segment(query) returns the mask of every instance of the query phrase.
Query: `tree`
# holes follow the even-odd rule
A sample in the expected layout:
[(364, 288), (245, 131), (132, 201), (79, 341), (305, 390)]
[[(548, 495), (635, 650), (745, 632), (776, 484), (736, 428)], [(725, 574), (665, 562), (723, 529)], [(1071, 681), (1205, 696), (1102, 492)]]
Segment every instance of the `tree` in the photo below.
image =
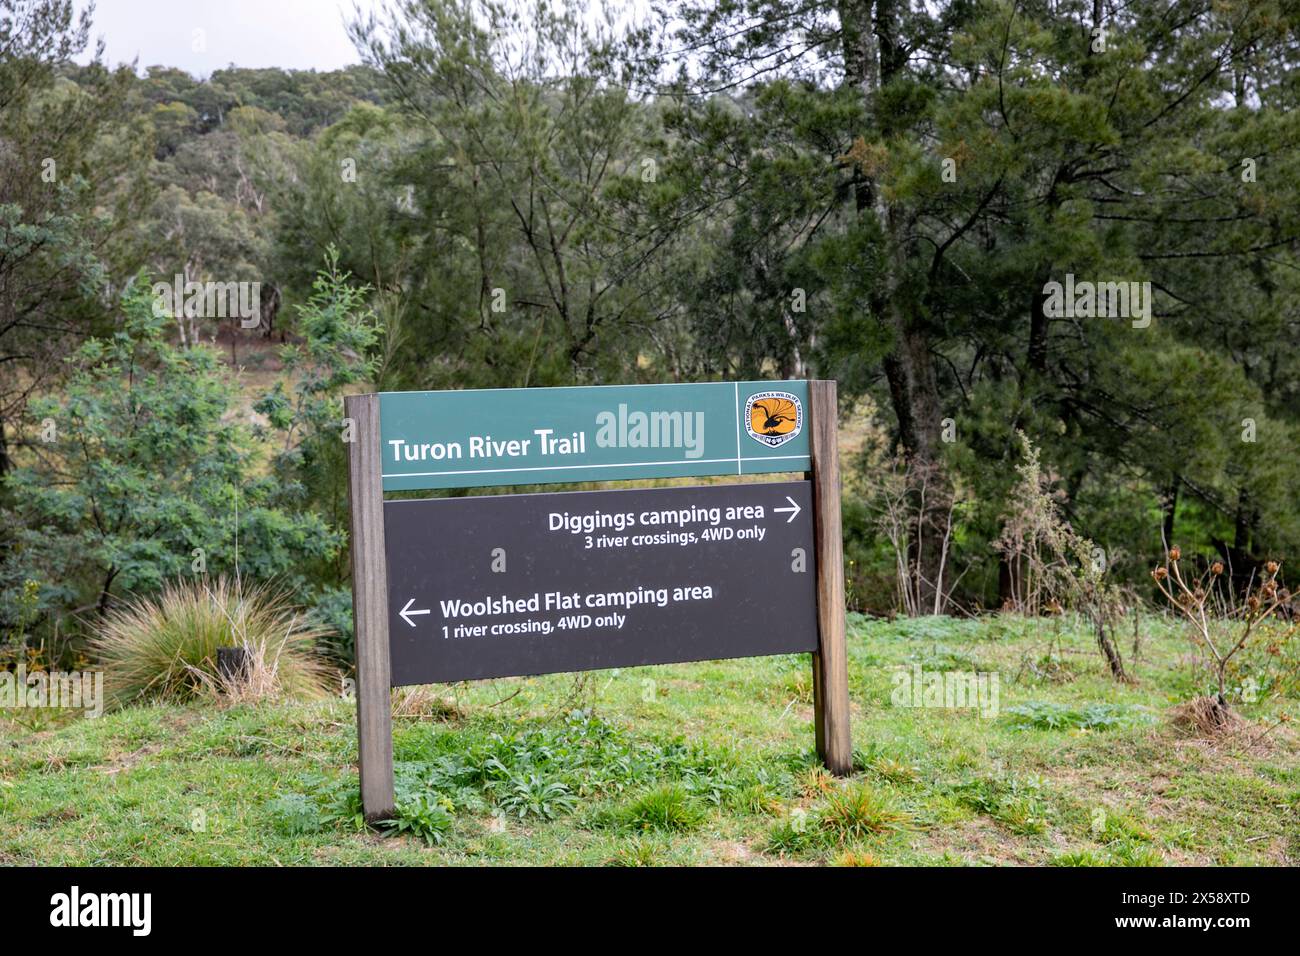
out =
[(0, 0), (0, 477), (13, 466), (14, 449), (27, 441), (18, 429), (28, 398), (47, 386), (63, 360), (92, 323), (104, 316), (105, 259), (113, 257), (113, 246), (126, 232), (130, 214), (142, 201), (138, 173), (147, 159), (147, 146), (119, 132), (128, 122), (125, 106), (130, 69), (110, 73), (97, 61), (77, 74), (77, 83), (61, 75), (67, 58), (86, 49), (93, 5), (76, 15), (71, 0)]
[(421, 237), (421, 252), (404, 287), (410, 292), (400, 320), (405, 333), (427, 343), (440, 357), (409, 369), (409, 384), (428, 385), (444, 382), (521, 385), (603, 380), (633, 374), (647, 328), (675, 307), (655, 284), (663, 278), (652, 268), (655, 247), (644, 236), (624, 231), (607, 191), (626, 175), (654, 175), (639, 153), (645, 114), (621, 83), (605, 31), (593, 28), (576, 1), (525, 8), (477, 0), (404, 0), (387, 23), (372, 18), (352, 24), (351, 31), (369, 64), (382, 71), (404, 113), (422, 134), (418, 145), (395, 166), (392, 216), (401, 231)]
[[(1215, 327), (1251, 328), (1247, 299), (1224, 300), (1214, 276), (1230, 264), (1247, 287), (1271, 257), (1293, 260), (1297, 240), (1293, 90), (1278, 78), (1276, 63), (1294, 63), (1298, 12), (1285, 3), (1145, 4), (1038, 2), (909, 3), (902, 0), (725, 0), (666, 11), (657, 33), (642, 31), (628, 46), (643, 82), (657, 81), (674, 102), (669, 139), (686, 180), (658, 215), (665, 228), (685, 226), (721, 232), (730, 251), (700, 271), (701, 296), (725, 294), (756, 305), (726, 319), (738, 332), (720, 338), (733, 351), (758, 341), (767, 356), (746, 356), (745, 365), (788, 367), (788, 356), (814, 350), (820, 370), (879, 397), (891, 411), (896, 439), (921, 475), (973, 464), (972, 485), (985, 501), (1005, 496), (1016, 426), (1033, 433), (1064, 475), (1072, 508), (1111, 508), (1115, 474), (1164, 496), (1181, 487), (1220, 512), (1235, 507), (1219, 493), (1234, 432), (1225, 429), (1261, 403), (1241, 363), (1214, 361), (1197, 302), (1222, 304)], [(1047, 284), (1069, 274), (1096, 281), (1150, 282), (1152, 324), (1052, 313)], [(795, 276), (807, 277), (807, 315), (779, 322)], [(1240, 176), (1244, 157), (1274, 168), (1264, 195)], [(1168, 400), (1187, 396), (1190, 368), (1202, 379), (1192, 405)], [(755, 312), (769, 315), (758, 335), (744, 333)], [(966, 452), (945, 440), (945, 421), (962, 439)], [(1178, 453), (1150, 436), (1178, 434)], [(920, 577), (933, 585), (939, 569), (921, 565)], [(774, 199), (780, 166), (789, 185)], [(698, 228), (707, 217), (726, 225)]]
[(281, 575), (297, 591), (305, 584), (302, 570), (309, 562), (329, 560), (341, 546), (343, 536), (310, 511), (293, 512), (276, 507), (285, 490), (266, 471), (249, 427), (230, 413), (237, 394), (235, 379), (212, 349), (201, 345), (178, 348), (167, 342), (168, 317), (156, 314), (147, 283), (140, 277), (123, 298), (121, 327), (109, 337), (87, 339), (69, 359), (70, 371), (60, 393), (32, 401), (30, 414), (55, 426), (32, 463), (12, 470), (5, 482), (15, 504), (5, 516), (6, 526), (17, 528), (14, 544), (0, 570), (6, 608), (17, 605), (8, 599), (29, 580), (41, 582), (41, 608), (66, 607), (104, 612), (120, 592), (155, 591), (169, 578), (192, 573), (239, 572), (260, 579)]

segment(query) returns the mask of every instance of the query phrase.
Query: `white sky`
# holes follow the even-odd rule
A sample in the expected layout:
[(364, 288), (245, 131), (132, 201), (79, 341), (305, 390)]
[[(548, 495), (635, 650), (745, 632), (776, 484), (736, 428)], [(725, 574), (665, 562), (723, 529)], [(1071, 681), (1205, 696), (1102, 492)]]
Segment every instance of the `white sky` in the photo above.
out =
[[(96, 40), (102, 36), (106, 44), (105, 59), (110, 66), (136, 61), (139, 72), (152, 65), (178, 67), (200, 78), (233, 64), (239, 67), (332, 70), (361, 61), (345, 31), (345, 21), (351, 21), (358, 6), (364, 14), (382, 11), (391, 5), (383, 0), (94, 0), (91, 48), (77, 60), (88, 63)], [(656, 5), (654, 0), (609, 0), (621, 24), (644, 17)], [(601, 17), (598, 1), (588, 0), (587, 11), (593, 22)], [(90, 0), (76, 0), (77, 11), (83, 10)]]
[[(345, 17), (351, 19), (354, 5), (366, 11), (383, 7), (381, 0), (284, 0), (95, 0), (91, 38), (103, 37), (106, 42), (105, 59), (111, 66), (136, 60), (139, 69), (152, 65), (176, 66), (202, 78), (233, 63), (239, 67), (332, 70), (361, 61), (344, 30)], [(88, 62), (90, 50), (78, 60)], [(78, 1), (78, 11), (87, 4)]]

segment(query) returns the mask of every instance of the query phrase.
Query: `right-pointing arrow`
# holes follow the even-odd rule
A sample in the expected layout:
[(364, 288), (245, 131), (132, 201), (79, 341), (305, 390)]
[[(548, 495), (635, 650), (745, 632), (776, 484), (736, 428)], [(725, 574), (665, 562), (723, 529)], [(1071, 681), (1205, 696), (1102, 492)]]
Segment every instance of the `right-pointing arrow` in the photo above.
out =
[(791, 507), (777, 507), (773, 508), (774, 513), (790, 513), (787, 523), (792, 522), (801, 511), (800, 507), (788, 494), (785, 499), (790, 502)]

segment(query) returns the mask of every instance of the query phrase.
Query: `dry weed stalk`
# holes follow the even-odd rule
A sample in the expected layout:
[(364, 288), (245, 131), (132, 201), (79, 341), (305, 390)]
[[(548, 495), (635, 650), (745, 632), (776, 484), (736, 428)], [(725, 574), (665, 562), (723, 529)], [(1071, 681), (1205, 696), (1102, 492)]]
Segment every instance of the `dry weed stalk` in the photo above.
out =
[[(1197, 725), (1211, 732), (1221, 732), (1230, 728), (1232, 721), (1225, 695), (1229, 663), (1258, 632), (1260, 624), (1270, 619), (1289, 606), (1292, 595), (1280, 580), (1281, 563), (1270, 560), (1264, 566), (1264, 576), (1258, 584), (1248, 584), (1242, 600), (1238, 602), (1230, 590), (1219, 586), (1225, 568), (1221, 561), (1214, 561), (1197, 577), (1184, 576), (1180, 561), (1182, 551), (1176, 545), (1167, 551), (1165, 562), (1152, 570), (1152, 577), (1167, 601), (1189, 622), (1194, 641), (1200, 651), (1209, 653), (1217, 684), (1217, 696), (1202, 698), (1205, 702), (1187, 716)], [(1289, 637), (1299, 625), (1292, 623), (1285, 637)]]
[[(955, 515), (961, 500), (960, 494), (948, 485), (937, 465), (896, 457), (880, 482), (874, 488), (873, 501), (878, 526), (890, 543), (895, 559), (895, 578), (900, 610), (908, 616), (945, 613), (951, 602), (951, 595), (960, 576), (945, 588)], [(930, 564), (934, 564), (933, 578), (923, 572)], [(942, 527), (934, 520), (938, 514), (944, 515)]]
[(1082, 614), (1090, 623), (1098, 646), (1113, 677), (1122, 681), (1132, 681), (1123, 665), (1117, 631), (1127, 610), (1123, 592), (1106, 578), (1107, 555), (1089, 539), (1077, 534), (1063, 517), (1047, 476), (1043, 475), (1037, 450), (1023, 432), (1017, 432), (1025, 458), (1017, 468), (1019, 480), (1013, 488), (1000, 537), (994, 542), (1011, 569), (1012, 592), (1008, 609), (1030, 616), (1059, 611), (1063, 602)]

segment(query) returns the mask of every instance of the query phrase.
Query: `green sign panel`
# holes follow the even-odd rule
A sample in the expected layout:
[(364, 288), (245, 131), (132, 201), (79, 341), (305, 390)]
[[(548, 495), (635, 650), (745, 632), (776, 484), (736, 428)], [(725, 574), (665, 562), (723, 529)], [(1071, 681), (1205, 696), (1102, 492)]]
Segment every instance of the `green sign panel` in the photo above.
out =
[(379, 397), (383, 487), (384, 491), (801, 471), (810, 469), (806, 381), (782, 381), (380, 393)]

